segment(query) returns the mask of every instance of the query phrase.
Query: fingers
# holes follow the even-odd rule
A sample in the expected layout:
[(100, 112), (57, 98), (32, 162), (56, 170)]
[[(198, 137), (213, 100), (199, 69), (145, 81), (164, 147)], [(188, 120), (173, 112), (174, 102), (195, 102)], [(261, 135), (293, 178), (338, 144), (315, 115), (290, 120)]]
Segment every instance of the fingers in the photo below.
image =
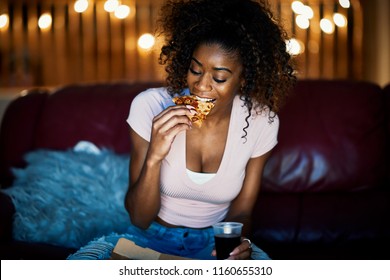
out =
[(196, 112), (195, 110), (192, 106), (186, 105), (188, 106), (182, 105), (178, 105), (176, 106), (172, 106), (163, 111), (154, 118), (154, 123), (161, 124), (165, 124), (171, 121), (171, 124), (175, 123), (174, 119), (175, 121), (176, 119), (176, 123), (185, 123), (183, 122), (189, 123), (188, 118), (186, 119), (180, 117), (191, 116), (197, 113)]
[(216, 251), (214, 248), (211, 253), (212, 256), (216, 257), (217, 256)]
[(168, 132), (177, 126), (184, 125), (184, 129), (188, 129), (192, 127), (192, 123), (188, 116), (194, 115), (194, 109), (188, 108), (183, 105), (179, 106), (174, 106), (170, 107), (162, 112), (154, 118), (153, 123), (153, 130), (159, 133), (163, 134)]
[(184, 107), (176, 108), (173, 107), (164, 111), (160, 114), (155, 117), (153, 121), (153, 129), (152, 133), (164, 136), (165, 137), (171, 138), (177, 135), (181, 131), (186, 129), (190, 129), (192, 127), (192, 123), (187, 116), (190, 112), (190, 110)]
[(251, 257), (252, 249), (252, 244), (250, 240), (245, 238), (243, 238), (241, 244), (234, 249), (230, 254), (230, 258), (229, 256), (228, 260), (239, 260), (248, 259)]
[(182, 131), (187, 130), (192, 128), (192, 123), (187, 115), (193, 115), (193, 110), (184, 106), (174, 106), (170, 107), (162, 112), (153, 119), (152, 132), (148, 155), (156, 161), (160, 161), (166, 156), (170, 149), (172, 143), (177, 135)]

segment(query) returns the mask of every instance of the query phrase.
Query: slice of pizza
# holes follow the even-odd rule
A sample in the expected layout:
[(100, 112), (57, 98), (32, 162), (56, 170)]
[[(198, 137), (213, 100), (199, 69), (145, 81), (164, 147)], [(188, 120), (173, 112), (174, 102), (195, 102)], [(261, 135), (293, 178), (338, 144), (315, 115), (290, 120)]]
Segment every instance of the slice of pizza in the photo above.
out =
[(192, 106), (196, 110), (196, 114), (194, 115), (188, 115), (188, 116), (192, 123), (199, 127), (201, 127), (203, 122), (206, 118), (206, 117), (214, 107), (214, 104), (213, 99), (203, 98), (201, 98), (195, 95), (188, 95), (184, 96), (181, 96), (175, 97), (171, 100), (177, 105), (188, 105)]

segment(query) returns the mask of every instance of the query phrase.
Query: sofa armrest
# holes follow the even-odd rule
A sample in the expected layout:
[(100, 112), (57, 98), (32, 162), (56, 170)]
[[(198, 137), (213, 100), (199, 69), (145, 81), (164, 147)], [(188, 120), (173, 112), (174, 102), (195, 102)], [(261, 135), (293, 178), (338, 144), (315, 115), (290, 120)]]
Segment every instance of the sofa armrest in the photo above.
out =
[(0, 240), (3, 241), (12, 239), (12, 232), (13, 216), (15, 212), (15, 208), (11, 199), (9, 196), (2, 192), (0, 192)]
[(1, 123), (0, 132), (0, 185), (3, 187), (7, 187), (12, 185), (14, 179), (14, 175), (11, 170), (14, 168), (20, 168), (25, 166), (24, 155), (35, 148), (34, 145), (36, 134), (36, 129), (39, 124), (44, 106), (49, 95), (48, 91), (43, 89), (31, 89), (26, 94), (22, 94), (10, 103), (5, 110)]

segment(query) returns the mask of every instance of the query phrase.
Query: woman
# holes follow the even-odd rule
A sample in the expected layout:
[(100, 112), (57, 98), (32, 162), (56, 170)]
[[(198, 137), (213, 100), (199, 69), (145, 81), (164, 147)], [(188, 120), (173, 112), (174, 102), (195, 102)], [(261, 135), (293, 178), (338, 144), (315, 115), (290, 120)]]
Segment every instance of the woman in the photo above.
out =
[[(267, 254), (249, 241), (251, 213), (260, 189), (262, 171), (272, 149), (276, 145), (279, 122), (276, 114), (295, 79), (290, 59), (285, 46), (285, 34), (273, 19), (265, 3), (248, 0), (184, 0), (165, 2), (159, 21), (161, 34), (166, 37), (159, 60), (167, 72), (167, 87), (148, 90), (140, 94), (133, 100), (128, 119), (132, 148), (130, 171), (131, 176), (125, 202), (132, 224), (125, 236), (140, 245), (165, 253), (200, 259), (215, 259), (214, 240), (211, 226), (220, 221), (233, 221), (244, 223), (241, 244), (231, 252), (229, 259), (268, 259)], [(195, 114), (194, 107), (183, 105), (174, 106), (172, 96), (189, 94), (212, 101), (214, 106), (201, 127), (193, 125), (189, 117)], [(115, 238), (110, 241), (115, 246)]]

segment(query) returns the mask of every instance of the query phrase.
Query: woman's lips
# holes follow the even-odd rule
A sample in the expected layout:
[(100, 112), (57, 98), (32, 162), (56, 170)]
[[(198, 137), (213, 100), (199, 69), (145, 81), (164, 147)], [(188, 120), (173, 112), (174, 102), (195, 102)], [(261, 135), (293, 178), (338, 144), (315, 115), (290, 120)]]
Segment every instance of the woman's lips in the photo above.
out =
[(203, 102), (210, 102), (214, 103), (216, 99), (208, 98), (204, 97), (200, 97), (196, 95), (194, 95), (197, 100)]

